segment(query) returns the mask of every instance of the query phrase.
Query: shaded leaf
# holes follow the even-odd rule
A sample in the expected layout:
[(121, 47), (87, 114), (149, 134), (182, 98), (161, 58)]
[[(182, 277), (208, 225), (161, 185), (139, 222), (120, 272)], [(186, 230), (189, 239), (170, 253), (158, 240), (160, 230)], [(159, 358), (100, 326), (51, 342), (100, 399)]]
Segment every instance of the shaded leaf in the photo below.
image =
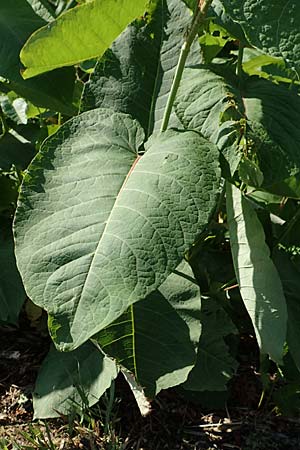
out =
[[(160, 0), (151, 16), (132, 23), (116, 40), (99, 61), (89, 81), (85, 86), (82, 101), (81, 109), (86, 110), (98, 107), (110, 107), (116, 111), (130, 114), (138, 120), (143, 127), (147, 136), (151, 134), (153, 130), (160, 130), (163, 115), (183, 40), (185, 31), (191, 20), (189, 12), (181, 0)], [(195, 64), (200, 62), (200, 48), (196, 41), (192, 47), (186, 64)]]
[(240, 292), (253, 324), (257, 340), (262, 352), (270, 355), (273, 360), (280, 363), (282, 358), (283, 348), (286, 339), (287, 319), (287, 308), (282, 286), (278, 273), (270, 257), (270, 252), (265, 240), (263, 228), (254, 210), (243, 196), (240, 190), (227, 182), (226, 196), (228, 220), (233, 261)]
[(276, 57), (281, 57), (292, 66), (300, 70), (300, 47), (299, 32), (300, 12), (298, 0), (222, 0), (225, 10), (232, 19), (242, 27), (248, 39), (251, 44), (264, 52)]
[(85, 4), (80, 5), (65, 12), (54, 21), (32, 34), (22, 49), (20, 54), (21, 60), (26, 68), (22, 75), (25, 79), (60, 67), (73, 65), (82, 61), (102, 55), (115, 39), (131, 21), (145, 12), (147, 0), (94, 0)]
[(230, 350), (224, 339), (228, 334), (237, 334), (237, 330), (229, 316), (221, 306), (212, 298), (201, 296), (201, 324), (202, 330), (197, 352), (197, 357), (195, 366), (189, 374), (187, 381), (183, 385), (183, 389), (194, 391), (222, 391), (226, 390), (226, 385), (236, 371), (238, 364), (235, 358), (230, 354)]
[(58, 417), (76, 412), (80, 412), (95, 404), (117, 376), (118, 371), (115, 363), (100, 352), (94, 344), (89, 341), (74, 351), (65, 353), (59, 352), (52, 346), (39, 371), (33, 395), (34, 419), (40, 419)]
[(299, 371), (300, 371), (300, 350), (299, 346), (300, 332), (299, 324), (300, 316), (300, 263), (299, 256), (294, 256), (290, 255), (282, 249), (275, 249), (273, 256), (274, 262), (280, 275), (287, 303), (288, 317), (287, 342), (290, 352)]
[(127, 115), (99, 109), (84, 113), (63, 125), (57, 133), (47, 140), (25, 175), (15, 222), (17, 260), (29, 297), (36, 303), (46, 308), (52, 317), (52, 337), (61, 348), (74, 348), (111, 323), (132, 304), (142, 299), (158, 287), (176, 267), (198, 235), (207, 225), (214, 210), (219, 191), (220, 171), (218, 165), (218, 149), (194, 131), (182, 132), (170, 131), (162, 134), (148, 144), (146, 154), (140, 158), (138, 150), (144, 138), (142, 128)]
[(215, 22), (223, 27), (233, 36), (246, 46), (249, 45), (243, 30), (241, 26), (238, 22), (233, 21), (231, 17), (226, 13), (223, 5), (221, 0), (213, 0), (211, 7), (208, 14), (212, 13)]
[(187, 263), (182, 263), (177, 269), (176, 273), (170, 275), (157, 291), (153, 292), (145, 299), (133, 305), (119, 318), (108, 327), (97, 334), (96, 338), (103, 351), (114, 358), (123, 366), (130, 370), (139, 384), (143, 386), (146, 396), (152, 398), (164, 389), (183, 383), (194, 365), (196, 357), (196, 346), (199, 340), (201, 328), (199, 320), (200, 300), (199, 287), (192, 281), (181, 276), (192, 277), (192, 272)]
[[(11, 133), (6, 133), (0, 140), (0, 170), (9, 171), (13, 165), (18, 169), (26, 169), (36, 152), (33, 144), (30, 140), (23, 136), (23, 143), (20, 139), (21, 135), (17, 136)], [(31, 133), (35, 132), (35, 127), (28, 126), (27, 132)]]
[(14, 245), (10, 221), (3, 218), (1, 218), (0, 233), (0, 264), (1, 268), (0, 275), (0, 322), (16, 323), (21, 309), (26, 297), (21, 278), (18, 271), (14, 253)]

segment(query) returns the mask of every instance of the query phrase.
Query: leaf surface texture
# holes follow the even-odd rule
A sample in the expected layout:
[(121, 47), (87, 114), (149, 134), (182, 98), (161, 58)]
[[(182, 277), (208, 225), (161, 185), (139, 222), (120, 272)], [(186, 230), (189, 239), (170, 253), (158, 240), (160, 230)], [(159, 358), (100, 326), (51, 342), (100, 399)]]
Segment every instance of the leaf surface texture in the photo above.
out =
[(241, 295), (254, 327), (258, 343), (263, 353), (268, 353), (274, 361), (281, 363), (284, 343), (286, 339), (287, 321), (287, 308), (282, 286), (278, 273), (270, 257), (270, 252), (265, 240), (263, 228), (254, 210), (243, 196), (240, 190), (227, 182), (226, 196), (228, 220), (233, 261)]
[(137, 152), (145, 137), (142, 128), (128, 115), (100, 109), (84, 113), (68, 122), (51, 138), (46, 141), (40, 153), (33, 161), (24, 180), (15, 222), (16, 252), (18, 263), (29, 297), (36, 303), (47, 309), (52, 318), (53, 339), (64, 348), (73, 349), (111, 323), (131, 305), (154, 291), (176, 267), (198, 235), (206, 226), (215, 207), (219, 191), (220, 173), (217, 148), (194, 131), (184, 132), (169, 131), (148, 142), (146, 154), (140, 158)]

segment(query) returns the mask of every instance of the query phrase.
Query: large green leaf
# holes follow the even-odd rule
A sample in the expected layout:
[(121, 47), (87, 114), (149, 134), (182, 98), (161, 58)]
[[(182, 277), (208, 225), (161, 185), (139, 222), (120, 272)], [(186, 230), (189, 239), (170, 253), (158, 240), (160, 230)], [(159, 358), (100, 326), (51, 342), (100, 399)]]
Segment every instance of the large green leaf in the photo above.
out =
[(287, 319), (287, 308), (282, 286), (278, 273), (270, 257), (270, 252), (265, 240), (263, 228), (254, 210), (243, 196), (240, 190), (227, 182), (226, 196), (229, 231), (234, 266), (242, 298), (252, 321), (255, 331), (258, 343), (263, 353), (268, 353), (274, 361), (281, 362), (284, 344), (286, 339)]
[(226, 390), (226, 383), (230, 380), (238, 366), (236, 359), (231, 355), (228, 347), (224, 339), (228, 334), (237, 334), (237, 330), (229, 316), (219, 304), (212, 298), (206, 297), (201, 297), (201, 322), (202, 330), (197, 352), (197, 358), (195, 366), (189, 374), (188, 378), (183, 387), (188, 390), (197, 391), (222, 391)]
[(16, 323), (18, 318), (19, 313), (26, 297), (21, 278), (18, 271), (15, 258), (13, 238), (11, 230), (11, 222), (1, 217), (0, 228), (0, 264), (1, 268), (0, 275), (0, 321), (12, 323)]
[(141, 158), (137, 153), (144, 136), (142, 128), (128, 115), (100, 109), (84, 113), (68, 122), (51, 138), (47, 140), (25, 175), (15, 222), (17, 260), (29, 297), (36, 303), (46, 308), (52, 317), (51, 325), (53, 338), (64, 349), (75, 348), (119, 317), (130, 305), (143, 298), (158, 287), (176, 267), (197, 236), (206, 226), (214, 210), (219, 190), (218, 149), (195, 132), (165, 132), (147, 145), (147, 152)]
[(248, 39), (252, 45), (274, 56), (282, 57), (291, 65), (300, 70), (300, 41), (299, 32), (300, 12), (298, 0), (222, 0), (225, 10), (235, 21), (241, 25)]
[(47, 23), (38, 15), (34, 11), (27, 1), (23, 0), (14, 0), (14, 2), (8, 2), (4, 0), (0, 0), (0, 76), (6, 79), (9, 89), (30, 100), (36, 105), (57, 110), (69, 115), (76, 113), (76, 109), (72, 104), (75, 78), (75, 74), (74, 70), (70, 68), (64, 69), (39, 77), (34, 80), (23, 80), (20, 74), (21, 66), (19, 60), (19, 53), (23, 45), (32, 32)]
[(79, 413), (96, 403), (117, 375), (118, 371), (115, 363), (98, 350), (96, 346), (89, 341), (74, 351), (65, 353), (59, 352), (52, 346), (39, 371), (33, 395), (34, 419), (40, 419), (58, 417), (76, 412)]
[[(191, 20), (189, 12), (181, 0), (159, 0), (152, 16), (132, 23), (116, 40), (99, 61), (90, 80), (85, 86), (82, 102), (82, 110), (92, 109), (96, 107), (110, 107), (117, 111), (131, 114), (140, 122), (148, 137), (153, 129), (159, 130), (178, 59), (184, 36), (184, 32)], [(196, 40), (189, 54), (187, 64), (195, 64), (200, 62), (200, 49)]]
[(177, 269), (176, 273), (171, 274), (158, 290), (152, 293), (145, 299), (133, 305), (120, 317), (108, 327), (97, 334), (96, 338), (103, 350), (132, 372), (139, 384), (144, 388), (146, 396), (152, 398), (161, 390), (183, 383), (187, 378), (188, 374), (194, 365), (196, 357), (196, 345), (199, 340), (201, 328), (199, 319), (200, 303), (200, 291), (196, 283), (186, 278), (194, 276), (187, 263), (182, 263)]
[[(176, 111), (180, 119), (186, 128), (199, 130), (204, 136), (218, 144), (229, 164), (232, 173), (236, 170), (239, 160), (243, 157), (247, 165), (258, 164), (263, 174), (263, 180), (252, 178), (248, 183), (262, 188), (275, 194), (293, 197), (300, 197), (300, 130), (298, 125), (300, 120), (300, 97), (284, 85), (277, 85), (269, 81), (255, 77), (246, 77), (243, 83), (228, 69), (215, 65), (194, 67), (185, 70), (182, 84), (177, 98)], [(244, 124), (246, 118), (248, 124)]]
[(20, 53), (21, 60), (26, 68), (22, 75), (25, 79), (60, 67), (73, 65), (82, 61), (102, 55), (115, 39), (131, 21), (145, 12), (147, 0), (93, 0), (85, 4), (80, 5), (62, 14), (59, 18), (32, 34)]

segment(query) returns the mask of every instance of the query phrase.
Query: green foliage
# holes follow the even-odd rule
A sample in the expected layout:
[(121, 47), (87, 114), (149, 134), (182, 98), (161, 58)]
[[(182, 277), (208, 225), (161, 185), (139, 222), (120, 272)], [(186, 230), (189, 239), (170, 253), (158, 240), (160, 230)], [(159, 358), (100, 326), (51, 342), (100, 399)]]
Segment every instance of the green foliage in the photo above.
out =
[(0, 73), (1, 81), (8, 89), (16, 92), (21, 96), (31, 101), (38, 106), (49, 108), (59, 111), (71, 116), (76, 113), (76, 108), (73, 103), (75, 77), (75, 73), (74, 69), (70, 68), (60, 70), (38, 77), (34, 80), (24, 80), (20, 74), (21, 66), (19, 59), (19, 54), (22, 47), (31, 33), (42, 26), (48, 24), (32, 8), (28, 2), (23, 0), (17, 0), (12, 3), (0, 0), (0, 54), (1, 64)]
[(116, 359), (118, 363), (130, 370), (145, 390), (146, 396), (152, 398), (161, 390), (184, 382), (194, 365), (196, 357), (196, 349), (200, 336), (201, 327), (199, 315), (200, 305), (200, 293), (196, 282), (183, 277), (185, 276), (192, 277), (192, 272), (187, 263), (181, 263), (178, 267), (176, 273), (171, 274), (158, 290), (151, 293), (148, 297), (132, 306), (120, 317), (109, 326), (96, 335), (96, 339), (103, 350)]
[(72, 66), (76, 63), (102, 55), (115, 39), (131, 21), (145, 12), (146, 2), (145, 0), (107, 0), (94, 0), (67, 11), (54, 21), (32, 34), (21, 51), (20, 58), (26, 69), (22, 74), (25, 79), (64, 66)]
[(263, 228), (253, 209), (244, 197), (239, 189), (228, 183), (226, 191), (228, 222), (233, 261), (241, 295), (252, 321), (255, 331), (257, 340), (262, 352), (270, 355), (274, 361), (281, 362), (286, 335), (287, 312), (286, 303), (280, 279), (273, 263), (270, 257), (270, 253), (265, 240)]
[[(199, 233), (204, 229), (215, 207), (218, 194), (220, 173), (217, 148), (194, 131), (175, 132), (171, 130), (154, 138), (147, 146), (147, 152), (142, 156), (138, 155), (138, 150), (143, 141), (143, 132), (140, 126), (127, 115), (100, 109), (84, 113), (68, 122), (52, 138), (48, 139), (26, 174), (15, 222), (16, 250), (19, 266), (30, 297), (49, 312), (55, 322), (55, 332), (52, 337), (61, 349), (73, 349), (104, 328), (119, 316), (132, 304), (142, 299), (158, 287), (176, 267)], [(53, 185), (52, 170), (58, 175)], [(186, 211), (189, 211), (189, 222), (185, 223)], [(35, 231), (37, 225), (40, 230), (38, 236)], [(139, 277), (142, 272), (148, 276)]]
[(86, 408), (95, 404), (117, 376), (118, 371), (114, 362), (103, 354), (92, 342), (87, 342), (73, 352), (64, 353), (58, 352), (53, 346), (50, 350), (42, 365), (37, 379), (33, 396), (33, 401), (35, 414), (35, 418), (41, 418), (58, 417), (62, 415), (79, 412)]
[(269, 0), (222, 0), (225, 10), (232, 19), (240, 24), (244, 31), (250, 43), (264, 52), (276, 57), (281, 57), (291, 66), (298, 70), (300, 66), (299, 29), (300, 12), (297, 0), (272, 0), (271, 4)]
[[(151, 16), (134, 22), (120, 35), (99, 61), (89, 81), (85, 86), (82, 98), (81, 109), (87, 110), (99, 107), (112, 108), (116, 111), (130, 114), (138, 120), (143, 127), (148, 138), (153, 131), (158, 131), (160, 128), (168, 96), (176, 68), (178, 55), (182, 44), (182, 30), (188, 27), (190, 20), (190, 14), (181, 2), (170, 0), (163, 2), (159, 1)], [(199, 46), (196, 41), (191, 49), (187, 62), (189, 64), (196, 64), (200, 61)], [(178, 120), (174, 114), (173, 118), (173, 125), (178, 125)]]
[(17, 7), (0, 0), (0, 56), (3, 61), (0, 70), (0, 226), (5, 230), (0, 249), (0, 259), (8, 262), (0, 278), (0, 321), (15, 322), (26, 296), (13, 254), (11, 223), (15, 208), (14, 231), (17, 263), (28, 297), (48, 313), (49, 332), (55, 344), (43, 364), (35, 387), (34, 404), (36, 417), (51, 417), (93, 404), (121, 370), (131, 387), (143, 414), (149, 412), (149, 402), (160, 390), (179, 385), (187, 395), (206, 400), (217, 396), (222, 405), (227, 397), (226, 387), (238, 368), (238, 341), (241, 334), (255, 336), (261, 353), (280, 365), (278, 372), (287, 384), (273, 397), (281, 411), (288, 411), (287, 395), (294, 411), (299, 411), (299, 291), (300, 107), (298, 78), (300, 38), (296, 2), (206, 0), (202, 2), (175, 0), (138, 1), (94, 0), (77, 2), (37, 0), (17, 1)]

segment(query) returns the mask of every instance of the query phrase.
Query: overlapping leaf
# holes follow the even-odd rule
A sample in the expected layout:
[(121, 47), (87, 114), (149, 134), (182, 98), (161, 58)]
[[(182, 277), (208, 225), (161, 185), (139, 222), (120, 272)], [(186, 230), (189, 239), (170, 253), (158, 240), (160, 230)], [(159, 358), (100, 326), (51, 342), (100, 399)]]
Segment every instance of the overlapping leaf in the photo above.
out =
[(91, 342), (87, 342), (75, 351), (65, 353), (59, 352), (52, 346), (40, 369), (36, 383), (33, 395), (34, 417), (39, 419), (57, 417), (76, 412), (81, 412), (86, 408), (95, 404), (116, 377), (118, 372), (116, 365), (112, 360), (105, 356)]
[(238, 365), (236, 359), (231, 355), (228, 347), (225, 342), (224, 338), (230, 334), (236, 334), (237, 330), (227, 313), (217, 303), (213, 298), (201, 297), (201, 322), (202, 330), (197, 352), (197, 358), (195, 366), (189, 374), (187, 381), (183, 385), (184, 389), (195, 391), (222, 391), (226, 390), (226, 384), (232, 377)]
[(57, 19), (33, 34), (26, 43), (20, 54), (21, 60), (26, 69), (22, 76), (28, 78), (58, 68), (71, 65), (102, 55), (115, 39), (131, 21), (145, 12), (147, 0), (93, 0), (85, 4), (80, 5), (64, 13)]
[(0, 76), (6, 79), (10, 90), (13, 90), (22, 96), (39, 106), (53, 109), (71, 115), (75, 113), (76, 109), (72, 104), (75, 78), (75, 74), (74, 70), (70, 68), (61, 70), (39, 77), (34, 80), (23, 80), (20, 74), (21, 66), (19, 59), (19, 53), (23, 45), (32, 32), (47, 23), (40, 16), (36, 14), (27, 1), (19, 0), (12, 2), (8, 2), (4, 0), (0, 0)]
[[(184, 33), (191, 20), (190, 13), (181, 0), (158, 0), (156, 8), (151, 16), (133, 23), (118, 37), (109, 50), (105, 53), (96, 66), (95, 70), (85, 88), (82, 101), (82, 110), (92, 109), (96, 107), (110, 107), (117, 111), (131, 114), (140, 122), (148, 137), (153, 129), (159, 130), (179, 55), (184, 38)], [(186, 64), (195, 64), (200, 62), (200, 48), (196, 41), (191, 50)]]
[(300, 12), (299, 5), (297, 0), (221, 0), (227, 13), (237, 22), (242, 26), (248, 39), (252, 45), (274, 56), (283, 57), (287, 63), (299, 70), (300, 68), (300, 32), (299, 28), (300, 16)]
[(300, 308), (300, 269), (299, 256), (294, 257), (283, 250), (276, 249), (273, 258), (281, 278), (287, 303), (288, 315), (288, 321), (287, 340), (288, 346), (297, 367), (300, 372), (300, 351), (299, 346), (300, 332), (299, 328)]
[(226, 196), (228, 220), (233, 261), (241, 295), (253, 323), (258, 343), (263, 353), (268, 353), (274, 361), (281, 362), (284, 344), (286, 339), (287, 319), (287, 308), (282, 286), (278, 273), (270, 257), (270, 252), (265, 240), (263, 228), (254, 210), (243, 196), (240, 190), (227, 182)]
[(16, 262), (14, 254), (14, 245), (10, 222), (1, 217), (0, 234), (0, 264), (1, 268), (0, 275), (0, 321), (12, 323), (16, 323), (22, 306), (25, 300), (26, 296), (23, 286), (22, 281), (16, 266)]
[(147, 152), (140, 158), (137, 153), (144, 136), (141, 126), (127, 115), (99, 109), (84, 113), (68, 122), (51, 138), (47, 141), (31, 165), (25, 177), (15, 222), (17, 260), (29, 297), (36, 303), (47, 309), (50, 314), (52, 337), (61, 348), (73, 349), (115, 320), (132, 304), (142, 299), (158, 287), (176, 267), (197, 236), (207, 224), (214, 209), (219, 190), (218, 149), (194, 131), (184, 132), (168, 131), (149, 143)]
[(199, 319), (200, 305), (200, 293), (199, 288), (195, 282), (189, 280), (193, 275), (187, 263), (182, 263), (177, 269), (176, 273), (171, 274), (159, 289), (143, 300), (133, 305), (118, 319), (95, 337), (103, 350), (132, 372), (139, 384), (144, 388), (146, 396), (152, 398), (162, 389), (183, 383), (187, 378), (188, 374), (193, 367), (196, 359), (196, 346), (199, 340), (201, 328)]
[[(186, 69), (182, 85), (179, 91), (176, 107), (176, 112), (186, 128), (199, 130), (207, 138), (218, 144), (228, 162), (232, 173), (237, 167), (239, 161), (242, 157), (251, 163), (258, 164), (263, 176), (263, 181), (259, 177), (256, 185), (276, 194), (294, 197), (300, 197), (300, 153), (299, 149), (300, 137), (300, 132), (298, 124), (300, 119), (300, 96), (283, 85), (277, 85), (269, 81), (255, 77), (247, 77), (242, 84), (229, 69), (211, 65)], [(251, 177), (254, 184), (255, 177)]]

